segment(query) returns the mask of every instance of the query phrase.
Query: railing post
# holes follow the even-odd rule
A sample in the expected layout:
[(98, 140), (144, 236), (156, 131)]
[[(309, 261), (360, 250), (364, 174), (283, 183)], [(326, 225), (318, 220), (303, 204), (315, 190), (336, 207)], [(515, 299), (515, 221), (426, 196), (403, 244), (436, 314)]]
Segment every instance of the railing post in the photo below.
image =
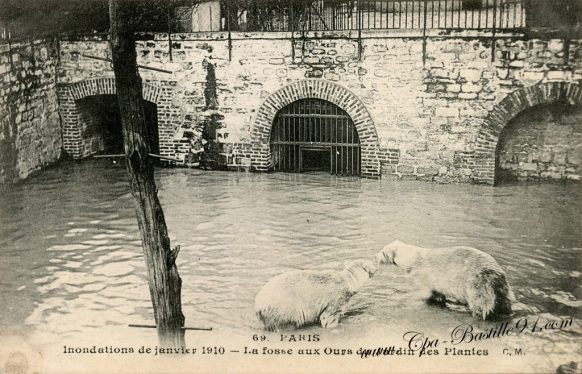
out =
[(422, 55), (423, 63), (423, 67), (425, 67), (426, 63), (426, 57), (427, 41), (427, 37), (426, 33), (427, 29), (427, 8), (428, 2), (429, 1), (425, 0), (423, 2), (424, 7), (423, 18), (423, 47), (422, 51), (423, 57)]
[(362, 41), (362, 35), (361, 37), (363, 19), (362, 15), (362, 11), (361, 0), (357, 0), (357, 4), (358, 24), (358, 60), (361, 61), (362, 57), (362, 48), (363, 50)]
[(227, 11), (227, 21), (226, 21), (228, 36), (228, 49), (229, 56), (228, 58), (230, 62), (232, 59), (232, 43), (231, 28), (230, 21), (231, 23), (230, 8), (228, 0), (226, 3)]
[(167, 12), (168, 32), (168, 46), (169, 58), (170, 62), (173, 62), (173, 58), (172, 41), (171, 36), (172, 32), (171, 23), (171, 9), (169, 5), (168, 6)]
[(292, 61), (294, 64), (295, 58), (295, 50), (294, 29), (294, 4), (295, 3), (291, 2), (290, 7), (290, 15), (288, 19), (289, 19), (290, 24), (291, 36)]
[(496, 41), (495, 37), (496, 33), (496, 28), (497, 10), (497, 6), (498, 0), (493, 0), (493, 11), (494, 9), (493, 18), (492, 33), (491, 54), (491, 61), (493, 62), (495, 61), (496, 47)]

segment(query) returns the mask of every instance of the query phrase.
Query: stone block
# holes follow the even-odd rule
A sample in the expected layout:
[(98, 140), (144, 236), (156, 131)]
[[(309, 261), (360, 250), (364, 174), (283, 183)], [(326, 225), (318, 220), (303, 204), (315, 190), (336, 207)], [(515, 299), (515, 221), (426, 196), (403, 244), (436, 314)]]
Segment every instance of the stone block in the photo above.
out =
[(332, 72), (326, 72), (324, 76), (325, 78), (326, 79), (332, 81), (336, 81), (340, 80), (340, 75), (336, 73)]
[(450, 79), (451, 77), (451, 70), (443, 68), (435, 68), (431, 70), (431, 73), (432, 77), (436, 78), (445, 79)]
[[(284, 63), (284, 59), (282, 58), (270, 58), (268, 62), (269, 64), (274, 65), (283, 65)], [(319, 62), (319, 59), (318, 60)]]
[(417, 172), (418, 174), (431, 175), (437, 175), (439, 174), (439, 170), (437, 168), (433, 167), (419, 167), (417, 168)]
[(381, 167), (382, 172), (383, 176), (385, 174), (390, 174), (395, 172), (396, 170), (396, 169), (395, 165), (392, 165), (384, 163)]
[(465, 79), (465, 81), (470, 82), (476, 82), (480, 80), (481, 76), (481, 71), (477, 69), (463, 69), (459, 71), (459, 78)]
[(478, 94), (476, 93), (468, 93), (462, 92), (464, 93), (459, 93), (458, 96), (459, 99), (470, 100), (476, 99), (478, 98)]
[(552, 52), (548, 51), (549, 50), (545, 50), (537, 53), (537, 57), (541, 59), (549, 59), (553, 57), (553, 56)]
[(319, 57), (313, 56), (308, 56), (303, 59), (303, 63), (312, 65), (315, 64), (319, 64), (321, 60), (320, 59)]
[(478, 84), (468, 83), (461, 85), (461, 90), (462, 92), (471, 93), (477, 93), (482, 91), (482, 86)]
[(540, 71), (526, 71), (524, 72), (523, 73), (522, 78), (526, 80), (538, 81), (543, 79), (544, 77), (544, 73)]
[(504, 80), (508, 78), (509, 76), (509, 70), (507, 69), (497, 69), (497, 74), (498, 78)]
[(458, 118), (459, 116), (459, 110), (458, 108), (446, 107), (437, 107), (435, 111), (435, 115), (441, 117), (453, 117)]
[(560, 52), (564, 50), (564, 41), (561, 39), (551, 39), (553, 40), (548, 41), (547, 46), (548, 50), (554, 53)]
[(538, 165), (537, 163), (529, 162), (521, 162), (520, 165), (520, 169), (526, 171), (537, 171), (538, 169)]
[(493, 79), (495, 76), (495, 72), (486, 70), (481, 73), (481, 77), (484, 79), (488, 79), (486, 80)]
[(461, 91), (461, 85), (459, 84), (448, 84), (446, 87), (446, 91), (449, 92), (457, 93)]
[(400, 180), (400, 176), (397, 174), (382, 174), (382, 179), (389, 181), (398, 181)]
[(343, 55), (339, 55), (335, 57), (337, 63), (345, 63), (349, 61), (350, 61), (350, 57), (348, 56)]
[(398, 165), (396, 169), (398, 173), (405, 174), (410, 174), (414, 173), (414, 167), (407, 165)]
[(522, 60), (513, 60), (515, 61), (511, 61), (509, 65), (512, 68), (523, 68), (525, 66), (525, 62)]
[(435, 177), (434, 175), (422, 175), (417, 177), (417, 180), (422, 181), (429, 182), (433, 182)]
[(564, 70), (560, 70), (558, 71), (548, 71), (546, 76), (548, 80), (568, 80), (572, 77), (572, 72), (570, 71)]

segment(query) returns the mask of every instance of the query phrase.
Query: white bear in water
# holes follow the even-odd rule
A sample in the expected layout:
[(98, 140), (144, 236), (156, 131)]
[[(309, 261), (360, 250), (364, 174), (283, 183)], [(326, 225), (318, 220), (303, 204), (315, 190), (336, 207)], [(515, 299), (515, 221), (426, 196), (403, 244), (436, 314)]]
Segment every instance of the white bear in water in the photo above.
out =
[(399, 241), (393, 241), (385, 246), (376, 257), (379, 264), (390, 263), (402, 268), (415, 277), (421, 287), (425, 287), (432, 293), (428, 300), (443, 305), (446, 299), (454, 300), (467, 305), (474, 315), (484, 319), (512, 313), (511, 302), (514, 298), (507, 281), (505, 273), (493, 257), (477, 249), (469, 247), (457, 247), (430, 249), (407, 244)]
[(344, 308), (350, 298), (359, 291), (364, 284), (377, 270), (377, 265), (370, 261), (357, 260), (351, 263), (342, 271), (322, 270), (303, 270), (291, 271), (277, 276), (268, 281), (256, 296), (255, 303), (255, 312), (267, 330), (277, 330), (291, 327), (298, 328), (305, 325), (320, 323), (322, 327), (334, 327), (338, 324)]

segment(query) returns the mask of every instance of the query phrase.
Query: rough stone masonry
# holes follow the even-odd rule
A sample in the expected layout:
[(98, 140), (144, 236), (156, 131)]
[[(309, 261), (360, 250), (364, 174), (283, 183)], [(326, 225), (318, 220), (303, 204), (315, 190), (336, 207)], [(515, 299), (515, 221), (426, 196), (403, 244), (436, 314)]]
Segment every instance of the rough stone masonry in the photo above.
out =
[[(138, 44), (138, 64), (167, 71), (140, 69), (144, 83), (144, 98), (157, 106), (160, 149), (162, 156), (187, 160), (190, 154), (212, 149), (229, 169), (271, 170), (270, 129), (278, 110), (297, 99), (316, 98), (330, 101), (346, 111), (353, 120), (361, 141), (363, 177), (451, 182), (493, 183), (503, 168), (519, 179), (580, 179), (581, 125), (579, 121), (582, 102), (582, 40), (544, 39), (524, 40), (522, 35), (498, 34), (495, 41), (488, 35), (475, 32), (451, 33), (429, 29), (425, 39), (417, 32), (371, 30), (362, 32), (260, 33), (232, 32), (230, 41), (227, 32), (142, 35)], [(108, 44), (104, 37), (93, 36), (80, 39), (61, 40), (59, 44), (58, 91), (63, 148), (70, 157), (83, 158), (95, 152), (95, 139), (85, 138), (83, 129), (91, 122), (77, 101), (90, 96), (115, 93)], [(514, 117), (542, 105), (568, 105), (570, 117), (536, 124), (530, 130), (557, 136), (526, 135), (515, 129)], [(216, 146), (203, 146), (209, 140), (204, 123), (212, 123)], [(510, 157), (507, 149), (499, 149), (500, 144), (510, 144)], [(214, 95), (212, 105), (207, 104), (210, 90)], [(554, 133), (550, 127), (559, 125), (561, 130)], [(528, 156), (515, 150), (527, 148)]]
[(56, 79), (58, 59), (58, 42), (53, 40), (34, 40), (32, 41), (0, 45), (0, 184), (10, 183), (26, 177), (36, 170), (55, 161), (61, 156), (62, 148), (61, 125), (56, 87)]

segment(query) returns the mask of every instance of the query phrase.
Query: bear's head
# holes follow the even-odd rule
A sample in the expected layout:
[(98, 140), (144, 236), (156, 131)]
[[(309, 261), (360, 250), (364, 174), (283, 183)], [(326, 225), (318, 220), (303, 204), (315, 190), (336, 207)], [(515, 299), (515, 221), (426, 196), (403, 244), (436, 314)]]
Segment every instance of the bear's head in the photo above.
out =
[(355, 293), (362, 287), (365, 282), (375, 274), (378, 269), (378, 266), (374, 262), (366, 260), (355, 260), (347, 265), (343, 271), (344, 278), (345, 278), (349, 288), (351, 292)]
[(412, 268), (422, 255), (420, 252), (425, 249), (423, 248), (407, 244), (397, 240), (396, 240), (384, 246), (382, 250), (376, 255), (377, 264), (392, 264), (405, 269), (407, 271), (411, 271)]

